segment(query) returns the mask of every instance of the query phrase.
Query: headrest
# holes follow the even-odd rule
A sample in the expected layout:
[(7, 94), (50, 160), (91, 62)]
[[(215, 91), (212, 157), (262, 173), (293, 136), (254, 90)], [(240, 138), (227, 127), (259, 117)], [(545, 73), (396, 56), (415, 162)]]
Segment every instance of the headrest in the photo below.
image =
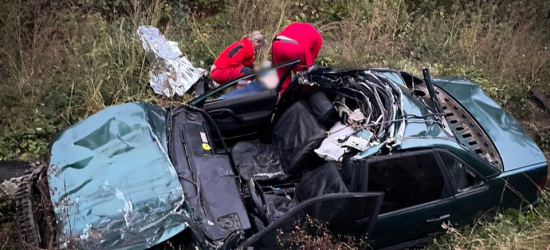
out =
[(335, 111), (335, 110), (332, 103), (328, 98), (323, 92), (319, 91), (312, 95), (311, 96), (308, 104), (310, 108), (312, 113), (317, 119), (321, 124), (325, 124), (330, 117)]

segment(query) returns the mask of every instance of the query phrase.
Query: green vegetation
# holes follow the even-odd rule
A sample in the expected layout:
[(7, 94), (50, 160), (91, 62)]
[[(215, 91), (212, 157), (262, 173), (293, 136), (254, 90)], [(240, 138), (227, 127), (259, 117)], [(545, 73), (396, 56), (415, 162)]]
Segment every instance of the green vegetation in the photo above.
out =
[(535, 209), (522, 213), (514, 209), (510, 209), (502, 213), (496, 215), (490, 223), (485, 220), (481, 220), (473, 226), (468, 226), (463, 228), (457, 229), (449, 225), (442, 225), (448, 231), (445, 236), (435, 240), (433, 244), (428, 247), (428, 249), (511, 249), (519, 250), (536, 249), (547, 249), (550, 245), (550, 198), (548, 192), (543, 192), (540, 206)]
[[(468, 76), (481, 85), (485, 91), (518, 119), (537, 141), (543, 150), (550, 150), (550, 117), (529, 101), (528, 90), (536, 86), (546, 94), (550, 93), (550, 2), (531, 0), (516, 1), (494, 0), (469, 1), (399, 0), (198, 0), (127, 0), (55, 0), (0, 0), (0, 122), (0, 160), (16, 159), (29, 160), (46, 157), (48, 144), (57, 132), (110, 105), (137, 100), (147, 100), (161, 105), (186, 101), (189, 97), (180, 97), (170, 100), (153, 94), (148, 85), (148, 73), (150, 60), (135, 35), (138, 25), (152, 25), (160, 28), (170, 40), (179, 42), (180, 48), (195, 65), (208, 69), (217, 54), (226, 46), (252, 30), (262, 30), (269, 39), (290, 22), (314, 22), (319, 25), (325, 41), (317, 63), (322, 65), (393, 67), (419, 74), (421, 67), (428, 66), (435, 76), (449, 75)], [(456, 230), (449, 228), (448, 236), (436, 242), (435, 246), (448, 249), (478, 248), (519, 249), (536, 237), (548, 238), (548, 234), (535, 232), (537, 228), (548, 229), (550, 214), (546, 202), (542, 208), (526, 215), (512, 212), (497, 218), (496, 222), (486, 226)], [(259, 60), (269, 59), (269, 48), (259, 53)]]
[[(493, 217), (486, 215), (474, 225), (457, 229), (444, 222), (442, 226), (448, 232), (443, 236), (435, 240), (432, 244), (426, 247), (427, 250), (447, 249), (451, 250), (472, 249), (512, 249), (517, 250), (540, 249), (547, 249), (550, 244), (550, 195), (545, 191), (542, 195), (541, 203), (538, 208), (522, 213), (514, 209), (510, 209)], [(306, 220), (296, 223), (293, 234), (288, 236), (289, 238), (279, 242), (283, 246), (291, 246), (295, 249), (368, 249), (368, 244), (362, 239), (347, 236), (333, 235), (327, 228), (325, 224), (307, 216)]]
[[(533, 135), (545, 150), (550, 147), (547, 133), (538, 129), (527, 103), (528, 90), (535, 85), (547, 93), (550, 89), (546, 83), (550, 80), (550, 50), (546, 47), (550, 41), (548, 31), (550, 7), (549, 2), (523, 1), (511, 4), (503, 0), (466, 1), (390, 0), (362, 0), (342, 1), (320, 0), (237, 0), (227, 1), (217, 0), (167, 1), (152, 0), (138, 1), (73, 1), (21, 0), (17, 2), (3, 0), (1, 4), (0, 55), (0, 159), (14, 159), (31, 160), (47, 155), (47, 146), (56, 132), (110, 105), (135, 100), (146, 100), (161, 104), (170, 101), (183, 102), (187, 97), (168, 100), (154, 95), (148, 87), (148, 72), (150, 60), (134, 33), (139, 25), (152, 25), (160, 28), (168, 38), (179, 42), (181, 50), (198, 66), (207, 68), (224, 47), (252, 30), (262, 30), (269, 39), (291, 21), (314, 22), (319, 25), (325, 41), (317, 63), (326, 65), (392, 67), (418, 73), (422, 66), (429, 66), (435, 75), (465, 75), (474, 79), (493, 97), (518, 118), (534, 124)], [(259, 54), (260, 60), (269, 59), (269, 48)]]

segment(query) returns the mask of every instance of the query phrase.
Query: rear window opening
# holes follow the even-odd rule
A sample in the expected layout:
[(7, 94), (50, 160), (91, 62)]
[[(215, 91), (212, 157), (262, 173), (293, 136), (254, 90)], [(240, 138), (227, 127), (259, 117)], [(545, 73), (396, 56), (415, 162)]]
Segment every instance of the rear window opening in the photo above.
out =
[[(421, 85), (425, 84), (423, 80), (408, 73), (404, 72), (400, 72), (400, 74), (402, 78), (405, 82), (407, 87), (410, 89), (414, 89), (414, 86)], [(427, 94), (425, 93), (424, 93), (423, 96)]]
[(407, 156), (370, 163), (368, 167), (368, 192), (374, 192), (379, 191), (385, 193), (380, 213), (385, 213), (437, 200), (449, 196), (444, 191), (445, 181), (441, 172), (434, 154), (430, 153), (426, 153), (411, 156)]
[(445, 167), (449, 173), (454, 186), (458, 193), (463, 192), (476, 188), (483, 186), (484, 184), (483, 180), (480, 175), (476, 173), (468, 166), (453, 156), (445, 152), (438, 152), (442, 160)]

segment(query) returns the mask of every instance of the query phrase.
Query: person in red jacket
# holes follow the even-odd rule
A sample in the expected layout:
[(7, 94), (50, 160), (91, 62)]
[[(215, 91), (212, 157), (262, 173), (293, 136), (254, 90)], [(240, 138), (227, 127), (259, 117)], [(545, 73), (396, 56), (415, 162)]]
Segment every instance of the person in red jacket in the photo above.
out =
[[(316, 26), (308, 23), (292, 23), (280, 32), (275, 38), (272, 45), (272, 63), (275, 65), (297, 59), (301, 59), (297, 66), (291, 70), (293, 73), (300, 71), (307, 71), (313, 64), (318, 55), (322, 45), (322, 38)], [(283, 82), (279, 93), (282, 94), (286, 89), (290, 83), (290, 74)], [(282, 67), (277, 69), (277, 74), (281, 79), (289, 67)]]
[(252, 73), (254, 66), (254, 61), (255, 59), (254, 52), (265, 46), (265, 38), (260, 31), (255, 31), (247, 35), (243, 36), (242, 40), (236, 42), (224, 49), (215, 61), (211, 69), (211, 76), (214, 81), (222, 85), (247, 74)]

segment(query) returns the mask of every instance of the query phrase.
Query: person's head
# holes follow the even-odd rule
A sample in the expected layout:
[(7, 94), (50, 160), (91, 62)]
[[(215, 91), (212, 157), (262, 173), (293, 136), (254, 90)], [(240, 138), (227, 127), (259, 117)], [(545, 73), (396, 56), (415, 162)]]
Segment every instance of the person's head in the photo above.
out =
[(246, 37), (251, 41), (253, 45), (255, 50), (258, 50), (266, 46), (266, 41), (264, 35), (259, 31), (253, 31), (253, 32), (245, 36)]

